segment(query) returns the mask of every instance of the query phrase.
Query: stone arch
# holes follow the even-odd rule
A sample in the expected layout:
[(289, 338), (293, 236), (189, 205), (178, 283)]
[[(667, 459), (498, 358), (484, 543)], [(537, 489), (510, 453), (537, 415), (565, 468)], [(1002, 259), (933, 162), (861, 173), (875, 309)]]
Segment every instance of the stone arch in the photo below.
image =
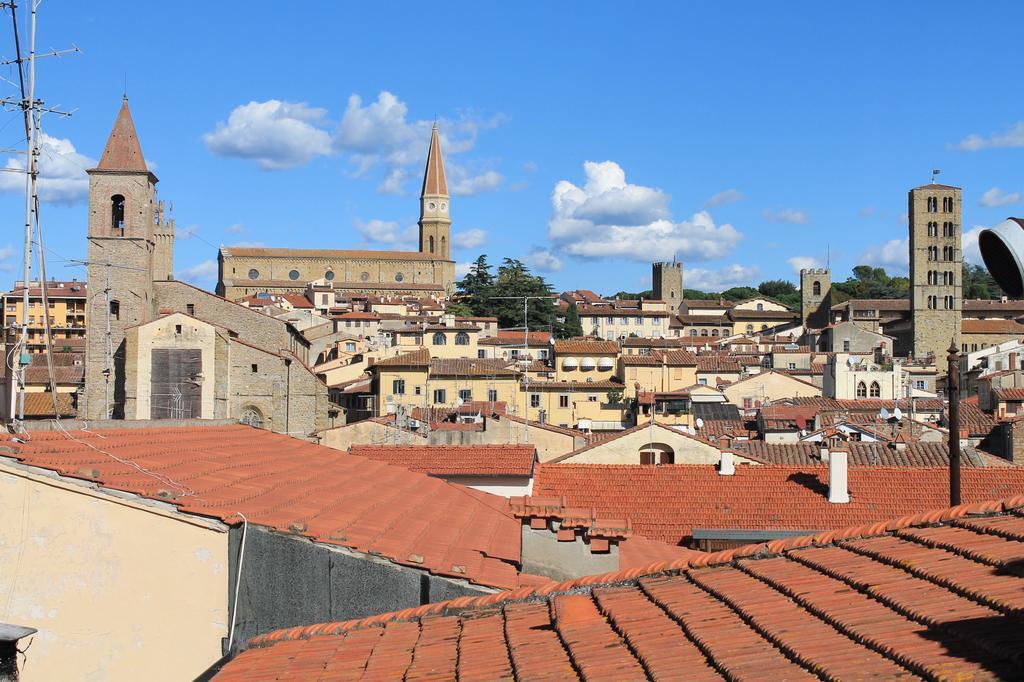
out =
[(640, 464), (673, 464), (675, 461), (675, 451), (670, 445), (660, 442), (649, 442), (639, 448), (638, 453)]

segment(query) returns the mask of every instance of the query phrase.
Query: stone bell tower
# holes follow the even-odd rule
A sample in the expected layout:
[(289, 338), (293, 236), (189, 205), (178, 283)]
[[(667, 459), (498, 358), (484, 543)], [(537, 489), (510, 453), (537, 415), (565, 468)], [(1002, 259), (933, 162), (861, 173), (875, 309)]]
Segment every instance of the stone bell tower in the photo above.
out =
[(421, 197), (419, 228), (420, 242), (419, 247), (420, 253), (429, 254), (440, 260), (450, 260), (450, 203), (437, 125), (433, 126)]
[(85, 392), (79, 410), (88, 419), (123, 418), (124, 394), (124, 339), (126, 328), (152, 320), (155, 310), (153, 280), (170, 276), (173, 248), (173, 225), (164, 223), (162, 207), (156, 201), (156, 176), (147, 168), (125, 96), (99, 163), (87, 171), (89, 178), (87, 252), (88, 306)]

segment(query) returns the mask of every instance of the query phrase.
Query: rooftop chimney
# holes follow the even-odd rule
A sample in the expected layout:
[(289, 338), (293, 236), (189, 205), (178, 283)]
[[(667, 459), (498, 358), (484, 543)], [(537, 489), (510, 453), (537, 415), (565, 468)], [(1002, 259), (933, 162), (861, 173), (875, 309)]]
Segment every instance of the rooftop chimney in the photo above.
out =
[(1008, 354), (1008, 370), (1017, 370), (1017, 355), (1014, 351)]
[(718, 473), (723, 476), (731, 476), (735, 474), (735, 470), (734, 455), (731, 450), (721, 450), (721, 458)]
[(848, 489), (848, 453), (844, 450), (835, 450), (829, 454), (829, 488), (828, 499), (830, 503), (841, 504), (849, 503), (850, 499)]
[(819, 451), (820, 461), (824, 463), (829, 462), (830, 458), (830, 452), (828, 447), (823, 443)]

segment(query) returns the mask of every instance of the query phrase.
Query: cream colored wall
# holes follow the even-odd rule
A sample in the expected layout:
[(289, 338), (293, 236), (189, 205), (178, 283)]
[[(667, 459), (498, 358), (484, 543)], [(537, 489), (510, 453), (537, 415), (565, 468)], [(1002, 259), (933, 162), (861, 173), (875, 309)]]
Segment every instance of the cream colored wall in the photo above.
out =
[(636, 393), (635, 384), (639, 383), (642, 391), (670, 392), (690, 386), (697, 382), (696, 366), (629, 366), (623, 365), (619, 371), (619, 375), (624, 384), (623, 391), (625, 397), (634, 397)]
[[(201, 349), (203, 380), (201, 384), (201, 418), (208, 419), (214, 417), (215, 371), (215, 353), (216, 331), (213, 326), (177, 312), (136, 328), (129, 335), (135, 345), (128, 344), (128, 351), (135, 350), (135, 377), (136, 419), (151, 419), (151, 374), (153, 349)], [(175, 333), (176, 325), (182, 325), (181, 335)]]
[(606, 442), (563, 461), (562, 463), (581, 464), (585, 463), (602, 464), (640, 464), (640, 450), (652, 442), (669, 445), (675, 451), (675, 464), (715, 464), (719, 462), (721, 454), (716, 447), (661, 426), (652, 428), (641, 428), (631, 433)]
[(216, 522), (194, 519), (94, 492), (82, 485), (27, 473), (0, 463), (0, 604), (7, 605), (1, 620), (38, 629), (28, 653), (22, 680), (192, 680), (221, 656), (221, 638), (227, 637), (228, 572), (228, 533)]
[(785, 306), (764, 298), (755, 298), (748, 301), (738, 303), (732, 308), (736, 310), (758, 311), (758, 304), (763, 305), (762, 310), (769, 311), (785, 311), (789, 310)]
[[(545, 422), (555, 425), (575, 428), (580, 419), (608, 420), (621, 419), (621, 411), (601, 410), (600, 405), (607, 401), (608, 389), (596, 389), (588, 390), (585, 383), (578, 384), (572, 390), (544, 388), (543, 382), (533, 382), (526, 390), (520, 390), (516, 414), (522, 414), (523, 404), (527, 406), (529, 419), (539, 421), (541, 410), (545, 412)], [(530, 398), (531, 394), (539, 396), (540, 406), (534, 407)], [(566, 396), (568, 403), (566, 407), (560, 406), (560, 396)]]
[[(478, 332), (461, 330), (469, 336), (467, 345), (455, 345), (455, 339), (460, 330), (453, 329), (445, 331), (427, 331), (424, 336), (424, 343), (429, 350), (432, 358), (469, 358), (476, 359), (478, 354)], [(446, 338), (446, 344), (436, 346), (433, 342), (436, 333), (444, 334)]]
[(743, 399), (747, 397), (762, 402), (778, 400), (782, 398), (799, 397), (822, 396), (822, 389), (774, 372), (764, 372), (746, 379), (742, 382), (725, 387), (723, 391), (729, 402), (743, 409)]
[[(488, 391), (492, 389), (497, 390), (497, 400), (506, 402), (511, 412), (517, 400), (518, 387), (517, 382), (513, 377), (431, 377), (428, 383), (426, 370), (380, 368), (378, 372), (378, 394), (379, 416), (388, 413), (387, 406), (401, 404), (413, 407), (454, 407), (458, 398), (458, 390), (470, 389), (472, 401), (488, 401)], [(405, 395), (393, 394), (393, 381), (400, 378), (405, 380)], [(435, 389), (444, 389), (446, 393), (444, 403), (433, 403)], [(416, 387), (420, 387), (421, 391), (420, 395), (416, 395)]]

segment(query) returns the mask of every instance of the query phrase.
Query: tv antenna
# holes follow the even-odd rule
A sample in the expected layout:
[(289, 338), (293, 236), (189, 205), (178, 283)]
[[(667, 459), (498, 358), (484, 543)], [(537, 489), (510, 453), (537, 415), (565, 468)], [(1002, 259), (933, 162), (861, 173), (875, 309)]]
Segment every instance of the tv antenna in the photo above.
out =
[[(56, 416), (59, 417), (52, 361), (51, 333), (49, 325), (42, 232), (39, 213), (38, 172), (40, 149), (42, 114), (47, 113), (67, 118), (73, 114), (54, 107), (44, 106), (44, 102), (36, 97), (36, 59), (43, 57), (60, 57), (65, 54), (81, 52), (77, 46), (60, 50), (53, 49), (40, 55), (36, 53), (37, 10), (42, 0), (29, 0), (29, 50), (27, 58), (22, 52), (17, 13), (17, 2), (0, 2), (0, 8), (10, 11), (16, 55), (14, 59), (0, 61), (3, 66), (16, 66), (18, 79), (17, 87), (19, 96), (0, 98), (0, 107), (6, 110), (17, 109), (23, 113), (26, 141), (26, 162), (24, 171), (26, 176), (23, 260), (23, 288), (20, 338), (15, 349), (18, 357), (12, 368), (11, 417), (17, 431), (23, 430), (25, 401), (26, 370), (31, 360), (27, 349), (33, 238), (34, 234), (39, 244), (40, 295), (43, 308), (48, 374)], [(19, 400), (15, 416), (15, 397)]]

